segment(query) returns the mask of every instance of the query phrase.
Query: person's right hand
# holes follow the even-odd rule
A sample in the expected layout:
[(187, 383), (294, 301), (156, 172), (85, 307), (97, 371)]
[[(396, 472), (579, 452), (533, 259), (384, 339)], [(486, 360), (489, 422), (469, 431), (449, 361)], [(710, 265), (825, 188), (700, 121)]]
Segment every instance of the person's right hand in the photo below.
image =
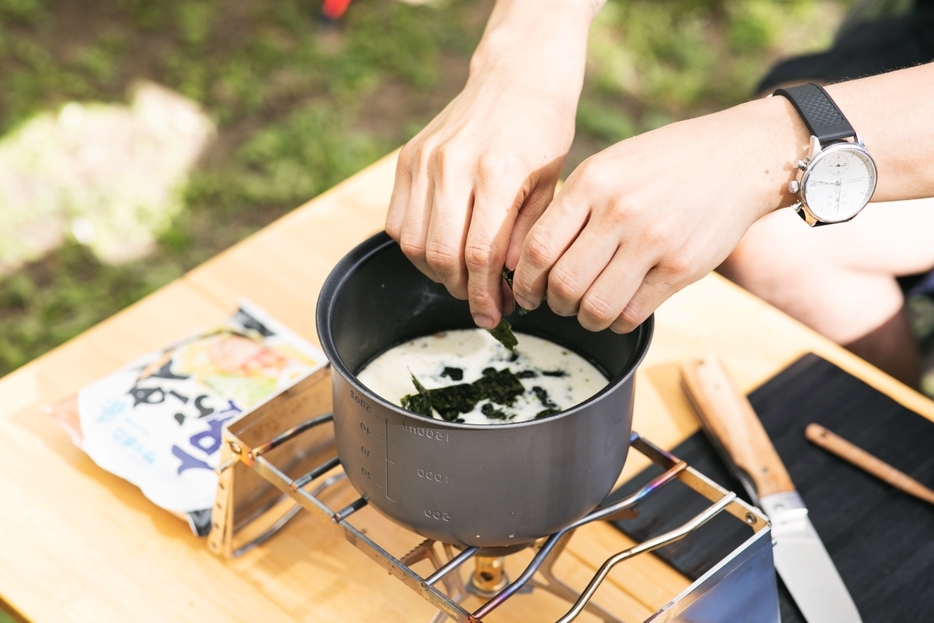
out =
[(498, 4), (471, 65), (471, 74), (463, 91), (427, 126), (401, 150), (385, 229), (400, 245), (406, 256), (428, 277), (445, 285), (454, 297), (468, 300), (476, 324), (484, 328), (495, 328), (505, 308), (512, 307), (512, 296), (504, 296), (503, 267), (515, 268), (523, 238), (553, 198), (554, 189), (573, 138), (576, 108), (583, 77), (587, 30), (592, 15), (582, 14), (579, 2), (570, 11), (562, 0), (543, 3), (557, 5), (550, 8), (520, 1)]

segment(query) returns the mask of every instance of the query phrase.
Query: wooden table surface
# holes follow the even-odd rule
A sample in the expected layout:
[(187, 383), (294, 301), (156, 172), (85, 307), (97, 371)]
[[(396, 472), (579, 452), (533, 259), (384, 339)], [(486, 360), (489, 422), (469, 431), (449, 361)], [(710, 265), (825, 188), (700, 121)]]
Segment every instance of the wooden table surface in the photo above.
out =
[[(238, 299), (246, 296), (306, 338), (317, 344), (314, 322), (317, 293), (332, 266), (355, 245), (381, 228), (392, 185), (396, 153), (391, 155), (141, 301), (0, 381), (0, 600), (18, 616), (35, 622), (98, 621), (427, 621), (433, 612), (428, 604), (315, 519), (300, 516), (270, 542), (231, 562), (209, 553), (205, 540), (192, 536), (187, 525), (151, 504), (137, 488), (97, 467), (42, 409), (138, 356), (191, 333), (217, 326), (234, 310)], [(638, 373), (634, 428), (661, 446), (672, 447), (697, 430), (698, 423), (680, 391), (677, 365), (684, 359), (715, 353), (743, 391), (750, 391), (808, 350), (819, 354), (934, 421), (933, 403), (719, 277), (712, 275), (678, 293), (658, 311), (654, 342)], [(596, 599), (626, 620), (644, 620), (688, 583), (654, 557), (642, 556), (616, 568)], [(579, 588), (607, 556), (626, 547), (629, 541), (610, 526), (591, 525), (577, 532), (557, 570)], [(495, 621), (554, 621), (567, 607), (549, 596), (517, 597), (486, 620)], [(383, 527), (378, 518), (363, 518), (369, 533), (378, 540)], [(646, 462), (637, 456), (626, 465), (624, 477), (634, 475)]]

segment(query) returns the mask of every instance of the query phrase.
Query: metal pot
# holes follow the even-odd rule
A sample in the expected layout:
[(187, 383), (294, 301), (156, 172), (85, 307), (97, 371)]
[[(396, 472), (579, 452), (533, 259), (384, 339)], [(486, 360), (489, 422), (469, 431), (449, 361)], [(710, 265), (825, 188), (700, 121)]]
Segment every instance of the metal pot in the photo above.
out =
[(323, 348), (332, 365), (333, 403), (337, 452), (349, 479), (370, 504), (397, 523), (421, 535), (451, 544), (486, 547), (513, 547), (553, 533), (598, 506), (618, 478), (626, 458), (631, 425), (634, 372), (649, 346), (653, 327), (652, 317), (630, 335), (585, 331), (574, 318), (560, 317), (544, 306), (526, 315), (514, 314), (508, 318), (516, 330), (554, 341), (588, 358), (612, 380), (594, 397), (558, 415), (534, 421), (488, 425), (461, 424), (424, 417), (407, 411), (374, 394), (357, 380), (355, 373), (382, 352), (405, 341), (439, 331), (474, 327), (466, 302), (455, 299), (441, 286), (423, 276), (384, 232), (360, 244), (336, 265), (322, 288), (317, 307), (317, 330)]

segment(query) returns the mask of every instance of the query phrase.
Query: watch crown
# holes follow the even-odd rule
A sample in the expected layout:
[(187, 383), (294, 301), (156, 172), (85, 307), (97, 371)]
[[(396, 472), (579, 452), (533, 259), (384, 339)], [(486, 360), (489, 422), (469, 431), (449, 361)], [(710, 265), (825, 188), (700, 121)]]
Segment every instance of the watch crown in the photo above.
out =
[(796, 160), (795, 167), (798, 169), (802, 171), (806, 170), (808, 163), (807, 161), (798, 159), (800, 160)]
[(794, 180), (789, 182), (787, 187), (789, 192), (793, 194), (797, 194), (800, 190), (800, 183), (796, 180)]

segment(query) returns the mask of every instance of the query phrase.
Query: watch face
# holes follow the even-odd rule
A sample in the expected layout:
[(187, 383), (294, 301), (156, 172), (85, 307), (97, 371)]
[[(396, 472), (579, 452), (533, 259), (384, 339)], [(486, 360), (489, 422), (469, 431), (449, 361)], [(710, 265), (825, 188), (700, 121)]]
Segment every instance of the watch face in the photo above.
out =
[(866, 151), (857, 145), (846, 143), (839, 143), (830, 146), (815, 156), (802, 180), (804, 202), (813, 215), (822, 221), (829, 222), (841, 222), (853, 218), (869, 201), (874, 191), (876, 182), (876, 169), (873, 161)]

